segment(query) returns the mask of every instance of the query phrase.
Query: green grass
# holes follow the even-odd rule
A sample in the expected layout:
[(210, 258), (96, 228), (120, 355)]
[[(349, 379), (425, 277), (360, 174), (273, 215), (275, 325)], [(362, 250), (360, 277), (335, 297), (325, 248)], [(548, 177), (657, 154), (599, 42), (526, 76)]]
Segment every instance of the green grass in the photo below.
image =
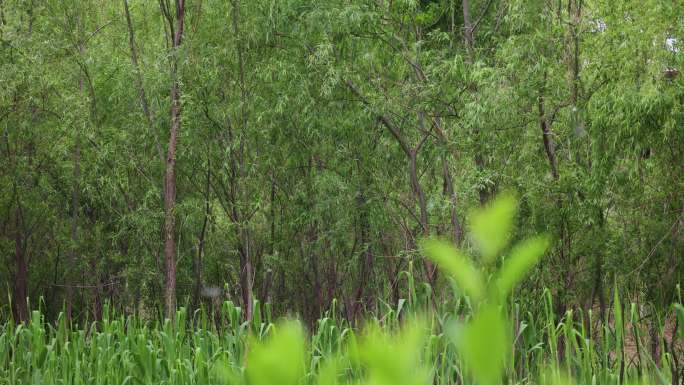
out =
[[(209, 322), (205, 312), (197, 312), (191, 320), (182, 308), (175, 323), (144, 323), (133, 317), (107, 315), (101, 324), (82, 329), (68, 328), (62, 317), (56, 325), (44, 323), (40, 312), (34, 312), (30, 323), (18, 326), (9, 321), (0, 328), (0, 384), (195, 384), (246, 383), (258, 385), (317, 384), (440, 384), (503, 383), (507, 384), (554, 383), (550, 378), (569, 377), (579, 384), (613, 384), (626, 383), (671, 384), (674, 369), (682, 366), (675, 362), (672, 349), (662, 349), (658, 368), (647, 346), (622, 358), (624, 341), (638, 338), (638, 328), (622, 326), (617, 321), (604, 325), (593, 338), (588, 338), (583, 314), (569, 313), (560, 323), (546, 315), (536, 318), (514, 304), (510, 307), (512, 343), (506, 346), (486, 345), (486, 340), (479, 340), (486, 351), (474, 368), (450, 337), (452, 323), (470, 319), (467, 313), (412, 317), (413, 310), (407, 304), (399, 314), (395, 308), (368, 320), (363, 331), (358, 332), (333, 317), (322, 317), (308, 336), (296, 322), (272, 323), (267, 319), (250, 324), (238, 322), (240, 310), (230, 303), (225, 303), (216, 322)], [(496, 368), (494, 347), (507, 350), (509, 354), (500, 377), (482, 379), (482, 374)], [(684, 309), (677, 304), (664, 317), (684, 317)], [(565, 340), (565, 359), (560, 363), (556, 349), (561, 338)], [(674, 336), (675, 345), (680, 346), (683, 332), (680, 324), (679, 334)], [(639, 322), (637, 318), (626, 313), (625, 323)], [(659, 325), (659, 338), (665, 339), (664, 328)], [(620, 314), (612, 314), (611, 320), (619, 320)], [(621, 308), (618, 296), (614, 309)]]

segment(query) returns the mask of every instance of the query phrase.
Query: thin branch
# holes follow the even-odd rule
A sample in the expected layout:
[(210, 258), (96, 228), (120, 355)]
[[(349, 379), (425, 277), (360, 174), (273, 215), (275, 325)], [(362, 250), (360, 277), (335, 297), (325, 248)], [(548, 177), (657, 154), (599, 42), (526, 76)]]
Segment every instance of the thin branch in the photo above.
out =
[(473, 36), (476, 33), (478, 26), (483, 19), (484, 17), (487, 13), (493, 1), (492, 0), (488, 0), (488, 1), (479, 17), (478, 18), (475, 22), (472, 27), (472, 32)]
[[(408, 157), (411, 153), (411, 149), (405, 139), (401, 134), (399, 130), (389, 118), (385, 114), (376, 113), (378, 120), (389, 130), (393, 137), (397, 140), (401, 147)], [(372, 109), (372, 107), (369, 102), (356, 86), (351, 80), (346, 80), (345, 82), (349, 89), (360, 99), (363, 104)]]

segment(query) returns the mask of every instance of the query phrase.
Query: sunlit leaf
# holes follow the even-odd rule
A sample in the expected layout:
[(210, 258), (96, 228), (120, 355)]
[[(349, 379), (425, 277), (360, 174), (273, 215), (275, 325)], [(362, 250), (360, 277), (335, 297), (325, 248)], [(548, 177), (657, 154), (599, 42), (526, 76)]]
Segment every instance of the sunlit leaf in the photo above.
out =
[(485, 207), (474, 212), (470, 218), (470, 226), (473, 239), (478, 247), (483, 259), (487, 262), (491, 262), (496, 256), (506, 245), (510, 237), (513, 221), (516, 211), (516, 198), (511, 194), (502, 194), (496, 198)]
[(480, 272), (472, 263), (468, 258), (463, 255), (453, 246), (445, 242), (431, 239), (422, 242), (421, 245), (425, 255), (436, 263), (441, 270), (451, 276), (464, 291), (475, 300), (479, 300), (483, 298), (484, 290), (484, 280)]
[(506, 295), (523, 279), (526, 274), (539, 260), (547, 249), (549, 244), (548, 238), (544, 236), (532, 237), (521, 242), (514, 247), (509, 257), (505, 259), (504, 265), (498, 273), (497, 286), (502, 296)]

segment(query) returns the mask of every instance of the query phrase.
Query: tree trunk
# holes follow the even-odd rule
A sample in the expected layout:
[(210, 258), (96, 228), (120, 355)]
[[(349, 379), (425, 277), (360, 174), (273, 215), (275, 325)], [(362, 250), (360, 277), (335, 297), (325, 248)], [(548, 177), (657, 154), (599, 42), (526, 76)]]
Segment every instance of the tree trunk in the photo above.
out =
[(211, 164), (208, 159), (207, 166), (207, 174), (205, 194), (205, 213), (200, 233), (198, 237), (197, 255), (193, 265), (194, 265), (194, 273), (195, 279), (193, 299), (194, 307), (198, 309), (201, 298), (202, 283), (203, 265), (203, 260), (205, 241), (209, 217), (211, 215), (209, 199), (211, 180)]
[[(430, 234), (428, 213), (425, 195), (418, 177), (417, 156), (420, 150), (430, 135), (423, 130), (424, 134), (421, 140), (415, 147), (411, 147), (398, 128), (389, 117), (383, 114), (378, 114), (377, 117), (380, 123), (386, 127), (391, 135), (395, 138), (400, 147), (407, 157), (409, 162), (409, 177), (411, 189), (413, 196), (419, 207), (419, 220), (422, 234), (425, 238)], [(424, 261), (427, 281), (432, 285), (434, 284), (436, 269), (434, 265), (427, 257)], [(346, 80), (346, 85), (353, 94), (360, 98), (361, 102), (370, 107), (370, 104), (355, 84), (350, 80)], [(422, 112), (419, 115), (419, 121), (422, 128), (424, 117)], [(411, 241), (415, 244), (415, 238)]]
[(559, 180), (558, 165), (555, 149), (555, 145), (549, 125), (549, 122), (546, 116), (543, 91), (540, 91), (538, 98), (538, 106), (539, 122), (542, 133), (543, 144), (554, 182)]
[(241, 260), (241, 271), (240, 276), (241, 292), (244, 310), (245, 310), (245, 321), (251, 322), (253, 315), (253, 272), (251, 260), (249, 258), (243, 257)]
[[(558, 323), (564, 316), (567, 309), (566, 296), (572, 284), (572, 279), (569, 255), (570, 255), (570, 239), (566, 220), (563, 214), (563, 200), (559, 195), (555, 201), (557, 212), (561, 214), (559, 233), (560, 231), (561, 244), (559, 252), (559, 263), (558, 267), (562, 281), (556, 296), (555, 311)], [(546, 82), (546, 74), (544, 74), (544, 81), (538, 97), (538, 111), (539, 123), (542, 134), (543, 144), (554, 182), (558, 186), (559, 180), (558, 162), (556, 154), (555, 146), (551, 130), (551, 122), (547, 116), (545, 110), (544, 89)], [(565, 341), (561, 338), (558, 343), (558, 357), (562, 362), (565, 352)]]
[[(420, 219), (421, 233), (423, 237), (428, 237), (430, 234), (429, 222), (426, 198), (418, 177), (417, 164), (417, 154), (419, 147), (410, 151), (409, 160), (409, 172), (410, 180), (415, 199), (417, 200), (420, 212)], [(436, 273), (436, 267), (429, 259), (425, 258), (424, 263), (426, 278), (429, 284), (434, 286), (434, 284)]]
[[(471, 54), (474, 47), (474, 30), (470, 13), (470, 7), (469, 0), (462, 0), (462, 8), (464, 23), (464, 36), (467, 49)], [(472, 60), (472, 54), (471, 57)]]
[(164, 164), (164, 157), (162, 148), (160, 144), (159, 137), (154, 125), (154, 115), (149, 106), (143, 81), (142, 71), (139, 64), (137, 49), (135, 43), (135, 38), (134, 29), (127, 0), (123, 0), (124, 12), (126, 19), (129, 38), (129, 44), (131, 56), (131, 62), (134, 68), (136, 85), (138, 89), (141, 106), (147, 123), (149, 128), (152, 132), (160, 161)]
[[(464, 38), (467, 51), (467, 63), (471, 66), (475, 64), (475, 34), (477, 25), (473, 23), (470, 11), (470, 4), (469, 0), (462, 0), (462, 10), (464, 22)], [(482, 146), (481, 129), (478, 127), (474, 129), (473, 135), (475, 142), (475, 152), (474, 159), (476, 167), (479, 173), (483, 173), (486, 166), (485, 158), (483, 154)], [(490, 189), (484, 182), (478, 188), (479, 201), (482, 206), (488, 201), (491, 194)], [(477, 92), (477, 86), (470, 85), (469, 87), (472, 92)], [(478, 21), (485, 15), (483, 13)]]
[(72, 316), (74, 297), (74, 285), (76, 284), (75, 273), (76, 272), (79, 258), (77, 249), (78, 247), (78, 227), (80, 192), (79, 182), (80, 178), (80, 159), (81, 155), (80, 130), (77, 131), (76, 138), (76, 143), (74, 148), (73, 161), (74, 166), (73, 175), (72, 197), (71, 208), (72, 212), (70, 236), (71, 244), (69, 248), (69, 275), (70, 279), (66, 282), (67, 286), (66, 303), (66, 319), (68, 324), (72, 320)]
[[(81, 150), (81, 135), (82, 133), (80, 128), (76, 128), (74, 149), (73, 156), (73, 171), (71, 213), (72, 214), (71, 223), (70, 238), (71, 244), (69, 250), (69, 274), (70, 278), (67, 283), (66, 308), (66, 319), (68, 324), (72, 319), (73, 306), (74, 296), (74, 287), (77, 283), (75, 276), (75, 272), (79, 261), (78, 248), (78, 227), (80, 203), (80, 172)], [(84, 73), (79, 80), (79, 90), (83, 94), (85, 85)], [(85, 49), (83, 43), (79, 43), (79, 51), (82, 56)], [(91, 116), (94, 111), (93, 106), (94, 101), (91, 94)]]
[(238, 75), (241, 99), (240, 118), (242, 133), (238, 147), (237, 158), (233, 153), (233, 175), (233, 188), (235, 192), (233, 199), (234, 221), (239, 232), (238, 237), (241, 247), (241, 262), (240, 276), (243, 304), (245, 311), (245, 320), (251, 321), (253, 314), (253, 280), (254, 274), (252, 261), (251, 238), (251, 231), (249, 227), (249, 218), (245, 208), (240, 208), (249, 195), (242, 190), (243, 186), (240, 182), (245, 180), (247, 175), (245, 160), (245, 144), (248, 119), (247, 109), (247, 89), (242, 41), (240, 37), (240, 3), (236, 0), (232, 0), (232, 25), (236, 48), (238, 67)]
[[(366, 296), (366, 288), (372, 276), (373, 263), (374, 257), (371, 247), (370, 232), (370, 223), (364, 185), (367, 181), (363, 180), (360, 184), (357, 199), (357, 211), (359, 214), (358, 218), (360, 230), (360, 241), (363, 252), (361, 262), (359, 268), (359, 278), (352, 312), (350, 322), (356, 322), (362, 303), (371, 303)], [(357, 162), (359, 172), (362, 172), (361, 162), (359, 159)]]
[[(175, 319), (176, 302), (175, 219), (174, 209), (175, 205), (176, 193), (175, 167), (177, 140), (181, 125), (181, 99), (178, 70), (178, 50), (182, 42), (184, 22), (184, 0), (176, 0), (175, 31), (173, 35), (171, 58), (171, 75), (172, 83), (170, 95), (171, 100), (170, 127), (170, 133), (165, 163), (164, 188), (164, 246), (166, 277), (165, 293), (166, 317), (170, 319)], [(174, 26), (169, 17), (169, 25)]]
[(15, 248), (15, 265), (16, 271), (14, 289), (14, 295), (15, 321), (18, 323), (22, 323), (27, 322), (29, 318), (27, 300), (28, 288), (28, 265), (24, 251), (25, 249), (22, 240), (22, 235), (20, 229), (20, 216), (17, 212), (15, 234), (14, 238)]
[(101, 322), (103, 317), (103, 312), (102, 295), (103, 291), (102, 278), (98, 271), (97, 260), (93, 257), (91, 261), (91, 271), (95, 276), (96, 281), (93, 287), (93, 319), (97, 322)]
[(457, 212), (457, 198), (453, 186), (453, 182), (446, 156), (443, 160), (443, 180), (444, 184), (443, 191), (444, 196), (449, 200), (451, 206), (449, 211), (453, 234), (453, 240), (456, 245), (460, 245), (462, 241), (462, 231)]
[[(650, 348), (650, 353), (652, 357), (654, 365), (658, 368), (661, 368), (661, 346), (659, 332), (657, 322), (658, 318), (654, 313), (651, 321), (649, 324), (649, 333), (651, 349)], [(655, 313), (655, 308), (653, 312)]]
[[(276, 216), (275, 211), (276, 186), (274, 169), (272, 167), (269, 173), (270, 181), (269, 220), (270, 238), (268, 243), (269, 245), (269, 256), (275, 256), (275, 249), (276, 227), (275, 220)], [(259, 298), (266, 303), (270, 302), (270, 294), (273, 276), (273, 271), (268, 265), (265, 272), (262, 275), (264, 281), (261, 287), (260, 297)], [(271, 145), (274, 145), (274, 137), (272, 134), (271, 139)]]

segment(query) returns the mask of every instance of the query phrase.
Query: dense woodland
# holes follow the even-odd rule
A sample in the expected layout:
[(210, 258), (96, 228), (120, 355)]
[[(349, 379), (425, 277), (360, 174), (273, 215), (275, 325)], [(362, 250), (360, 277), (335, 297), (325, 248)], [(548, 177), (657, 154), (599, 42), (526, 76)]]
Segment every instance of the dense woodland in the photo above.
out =
[(252, 319), (254, 300), (269, 303), (274, 314), (298, 314), (310, 324), (328, 310), (352, 322), (416, 294), (430, 297), (434, 307), (452, 295), (449, 280), (418, 248), (421, 238), (440, 237), (467, 251), (474, 247), (468, 229), (471, 211), (502, 192), (514, 193), (521, 201), (513, 239), (546, 232), (553, 239), (548, 254), (518, 289), (521, 301), (534, 308), (547, 287), (559, 317), (570, 309), (592, 309), (603, 318), (615, 287), (636, 303), (646, 320), (652, 311), (676, 301), (676, 288), (684, 273), (684, 82), (683, 78), (684, 2), (665, 0), (158, 0), (0, 0), (0, 252), (1, 312), (19, 322), (29, 319), (30, 311), (40, 307), (49, 321), (62, 312), (72, 321), (101, 320), (104, 308), (149, 319), (175, 315), (176, 306), (211, 309), (227, 299), (241, 306), (244, 319)]

